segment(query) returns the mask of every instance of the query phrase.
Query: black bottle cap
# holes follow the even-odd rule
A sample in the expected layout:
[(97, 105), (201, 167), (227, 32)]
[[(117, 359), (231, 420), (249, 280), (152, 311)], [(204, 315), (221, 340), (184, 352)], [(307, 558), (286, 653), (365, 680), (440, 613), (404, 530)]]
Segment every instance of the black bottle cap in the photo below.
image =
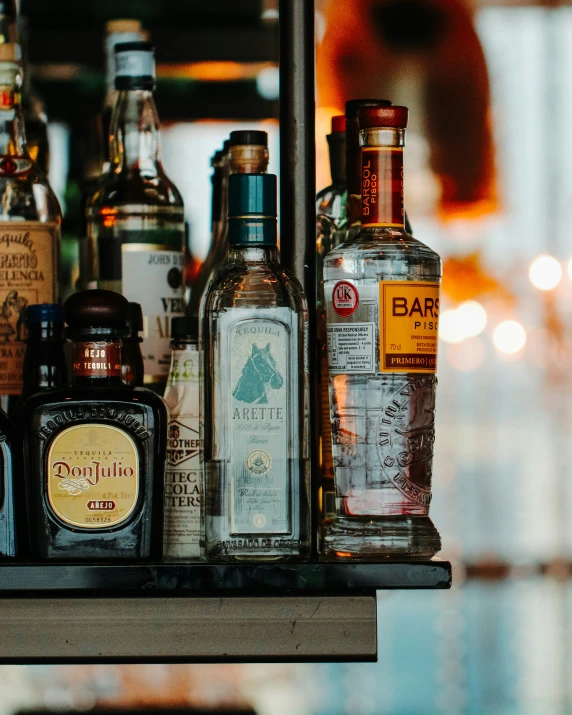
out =
[(26, 324), (37, 323), (63, 323), (63, 312), (61, 304), (34, 304), (28, 306), (26, 310)]
[(142, 309), (140, 304), (136, 302), (129, 302), (129, 307), (131, 332), (134, 336), (138, 333), (143, 331), (143, 316)]
[(229, 140), (229, 146), (246, 145), (259, 145), (267, 147), (268, 145), (268, 136), (267, 132), (258, 130), (237, 130), (231, 132)]
[(345, 105), (345, 113), (346, 119), (357, 119), (359, 109), (366, 107), (378, 107), (391, 106), (392, 102), (390, 100), (382, 99), (354, 99), (346, 101)]
[(198, 339), (199, 323), (199, 319), (196, 317), (174, 317), (171, 321), (171, 337), (173, 341), (188, 339)]
[(231, 174), (229, 178), (229, 218), (239, 218), (255, 216), (274, 219), (277, 215), (277, 177), (272, 174)]
[(67, 335), (73, 338), (92, 338), (96, 336), (115, 338), (125, 337), (129, 335), (130, 306), (126, 298), (118, 293), (107, 290), (96, 289), (78, 292), (69, 297), (65, 302), (63, 308), (64, 319), (68, 327)]

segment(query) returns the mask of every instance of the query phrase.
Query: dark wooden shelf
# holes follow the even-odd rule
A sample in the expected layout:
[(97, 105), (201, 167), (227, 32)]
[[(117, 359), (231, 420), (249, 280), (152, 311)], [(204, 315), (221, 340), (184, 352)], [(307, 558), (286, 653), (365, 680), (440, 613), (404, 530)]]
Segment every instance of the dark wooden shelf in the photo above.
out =
[(350, 563), (341, 562), (258, 564), (127, 564), (102, 565), (30, 564), (0, 564), (0, 596), (15, 596), (36, 593), (62, 595), (66, 592), (86, 591), (96, 594), (133, 592), (139, 595), (155, 594), (185, 596), (247, 595), (314, 594), (358, 594), (363, 592), (392, 589), (445, 589), (451, 586), (451, 566), (449, 562), (435, 559), (423, 562)]

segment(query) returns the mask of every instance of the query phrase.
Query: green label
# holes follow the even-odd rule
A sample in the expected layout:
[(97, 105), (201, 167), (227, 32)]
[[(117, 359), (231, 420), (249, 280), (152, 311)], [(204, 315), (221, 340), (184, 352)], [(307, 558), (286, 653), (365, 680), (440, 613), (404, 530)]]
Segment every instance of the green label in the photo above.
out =
[(297, 376), (289, 375), (289, 357), (293, 348), (291, 334), (284, 324), (267, 319), (250, 319), (234, 323), (230, 329), (229, 344), (232, 359), (229, 378), (231, 479), (230, 484), (231, 534), (281, 534), (291, 532), (290, 501), (289, 426), (291, 418), (289, 407), (290, 390), (296, 391)]

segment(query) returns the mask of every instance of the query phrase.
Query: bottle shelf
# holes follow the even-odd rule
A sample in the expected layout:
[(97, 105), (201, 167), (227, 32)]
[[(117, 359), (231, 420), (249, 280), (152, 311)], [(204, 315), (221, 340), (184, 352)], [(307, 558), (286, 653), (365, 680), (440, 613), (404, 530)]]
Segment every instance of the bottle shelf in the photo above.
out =
[(4, 564), (0, 567), (0, 663), (172, 662), (375, 661), (377, 656), (377, 618), (376, 591), (392, 589), (448, 589), (451, 584), (451, 563), (435, 559), (426, 562), (243, 564), (60, 565)]

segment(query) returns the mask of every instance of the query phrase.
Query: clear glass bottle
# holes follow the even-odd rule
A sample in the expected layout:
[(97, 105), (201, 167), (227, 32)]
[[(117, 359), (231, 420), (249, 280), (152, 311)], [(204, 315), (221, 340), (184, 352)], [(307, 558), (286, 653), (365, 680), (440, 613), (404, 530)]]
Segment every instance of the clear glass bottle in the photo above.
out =
[(80, 281), (82, 288), (97, 287), (116, 291), (142, 306), (144, 317), (143, 352), (145, 367), (145, 383), (160, 392), (164, 391), (170, 364), (170, 318), (185, 314), (184, 290), (185, 234), (183, 202), (177, 189), (165, 174), (160, 158), (159, 120), (153, 96), (155, 69), (152, 46), (144, 41), (116, 45), (117, 65), (115, 83), (118, 94), (111, 123), (110, 144), (110, 170), (102, 176), (97, 188), (87, 202), (86, 214), (88, 239), (85, 246), (87, 254), (82, 263), (84, 273)]
[(317, 194), (316, 201), (316, 222), (317, 226), (316, 247), (317, 323), (318, 350), (320, 358), (320, 367), (318, 387), (320, 405), (319, 422), (319, 480), (318, 496), (320, 519), (321, 523), (330, 520), (335, 515), (335, 504), (333, 478), (333, 467), (329, 402), (329, 378), (323, 286), (323, 263), (325, 256), (342, 242), (345, 236), (347, 187), (346, 182), (345, 117), (341, 115), (332, 117), (331, 134), (327, 135), (332, 183)]
[(403, 149), (408, 110), (403, 107), (370, 107), (359, 110), (360, 140), (362, 148), (361, 229), (357, 235), (326, 256), (324, 268), (336, 498), (336, 518), (328, 526), (323, 545), (324, 556), (338, 558), (429, 558), (440, 549), (440, 536), (429, 518), (434, 432), (438, 314), (441, 264), (438, 254), (405, 232), (403, 200)]
[(308, 431), (307, 306), (302, 288), (296, 279), (281, 266), (278, 260), (276, 218), (276, 176), (264, 174), (242, 174), (229, 177), (229, 258), (211, 282), (201, 306), (202, 324), (201, 340), (205, 367), (203, 406), (206, 479), (205, 548), (207, 561), (298, 559), (308, 556), (310, 547), (309, 436)]
[(163, 400), (148, 389), (127, 387), (122, 380), (122, 339), (128, 334), (129, 306), (125, 298), (114, 291), (94, 290), (74, 294), (63, 304), (68, 337), (74, 341), (72, 385), (66, 388), (36, 393), (26, 401), (16, 421), (26, 494), (28, 538), (31, 558), (35, 560), (85, 561), (158, 560), (162, 555), (163, 486), (166, 454), (167, 411)]
[(43, 171), (31, 159), (27, 148), (24, 124), (20, 101), (21, 78), (19, 45), (10, 43), (0, 44), (0, 241), (2, 248), (0, 259), (0, 395), (19, 395), (22, 388), (22, 369), (25, 350), (24, 340), (25, 309), (30, 304), (58, 302), (58, 273), (59, 267), (61, 211), (59, 203)]
[(165, 486), (163, 555), (165, 561), (195, 561), (200, 559), (202, 543), (201, 533), (202, 475), (202, 450), (200, 438), (200, 357), (198, 342), (198, 318), (179, 318), (172, 320), (172, 363), (164, 398), (170, 413), (167, 447), (167, 462)]
[(191, 297), (187, 314), (198, 317), (200, 310), (200, 303), (209, 282), (224, 263), (227, 257), (229, 248), (228, 239), (228, 183), (230, 175), (240, 173), (255, 174), (267, 172), (269, 158), (268, 149), (268, 136), (266, 132), (257, 130), (238, 130), (231, 132), (220, 156), (215, 155), (213, 182), (213, 215), (211, 248), (191, 289)]

